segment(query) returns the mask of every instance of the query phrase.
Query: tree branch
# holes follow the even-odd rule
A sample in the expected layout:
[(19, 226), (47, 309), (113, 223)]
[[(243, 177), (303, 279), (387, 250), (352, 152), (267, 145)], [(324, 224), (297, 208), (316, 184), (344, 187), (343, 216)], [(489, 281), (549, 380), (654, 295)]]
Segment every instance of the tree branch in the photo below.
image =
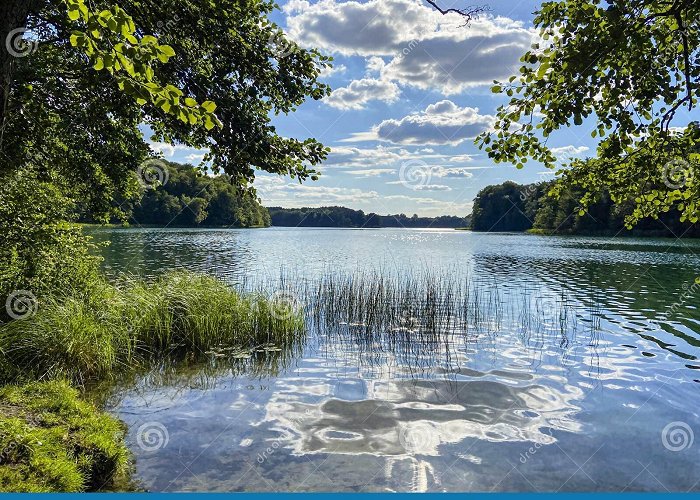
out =
[(449, 13), (455, 13), (465, 18), (465, 26), (469, 24), (472, 20), (477, 19), (479, 15), (485, 13), (491, 9), (487, 6), (473, 6), (461, 9), (455, 8), (442, 9), (436, 2), (435, 0), (424, 0), (442, 14), (445, 15)]

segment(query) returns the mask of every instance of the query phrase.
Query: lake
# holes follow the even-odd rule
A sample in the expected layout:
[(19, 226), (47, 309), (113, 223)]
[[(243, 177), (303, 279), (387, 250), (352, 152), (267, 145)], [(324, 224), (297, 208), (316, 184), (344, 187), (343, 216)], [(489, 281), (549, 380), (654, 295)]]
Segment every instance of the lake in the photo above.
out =
[(373, 276), (412, 276), (419, 285), (428, 274), (449, 281), (471, 283), (465, 326), (426, 337), (409, 329), (364, 335), (363, 325), (347, 322), (311, 327), (304, 345), (282, 356), (263, 355), (234, 364), (214, 358), (208, 363), (168, 363), (110, 388), (107, 408), (129, 425), (129, 444), (136, 458), (136, 478), (151, 491), (699, 491), (700, 444), (693, 441), (700, 429), (700, 286), (693, 283), (700, 274), (700, 240), (552, 237), (518, 234), (486, 234), (449, 230), (373, 230), (290, 228), (250, 229), (92, 229), (88, 231), (99, 241), (112, 240), (103, 250), (105, 271), (112, 276), (125, 272), (151, 277), (171, 269), (185, 269), (210, 273), (244, 289), (266, 289), (283, 280), (314, 284), (329, 274), (371, 280)]

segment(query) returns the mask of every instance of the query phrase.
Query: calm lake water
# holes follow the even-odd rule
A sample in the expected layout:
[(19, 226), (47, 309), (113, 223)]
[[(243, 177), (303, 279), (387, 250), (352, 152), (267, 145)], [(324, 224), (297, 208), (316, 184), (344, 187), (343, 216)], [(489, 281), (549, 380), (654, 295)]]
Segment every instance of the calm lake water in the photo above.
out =
[(267, 354), (236, 363), (213, 360), (205, 365), (165, 367), (114, 387), (107, 407), (129, 425), (129, 443), (136, 457), (137, 477), (148, 490), (429, 491), (636, 491), (700, 491), (700, 310), (700, 285), (692, 286), (700, 271), (700, 240), (552, 237), (516, 234), (482, 234), (449, 230), (269, 229), (253, 230), (129, 229), (92, 229), (95, 239), (113, 242), (104, 251), (106, 272), (115, 275), (124, 271), (149, 277), (177, 268), (209, 272), (243, 288), (276, 281), (281, 275), (312, 283), (324, 273), (382, 272), (399, 276), (431, 273), (476, 283), (484, 309), (475, 328), (423, 345), (421, 338), (388, 343), (381, 335), (366, 343), (348, 324), (332, 331), (312, 330), (305, 344), (292, 352)]

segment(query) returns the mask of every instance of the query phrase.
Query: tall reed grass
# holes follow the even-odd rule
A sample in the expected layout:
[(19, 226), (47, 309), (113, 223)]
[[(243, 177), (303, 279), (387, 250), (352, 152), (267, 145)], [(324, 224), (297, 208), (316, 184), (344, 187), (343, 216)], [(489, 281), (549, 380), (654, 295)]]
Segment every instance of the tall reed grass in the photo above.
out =
[(263, 350), (275, 351), (301, 341), (305, 327), (304, 316), (301, 310), (274, 297), (270, 298), (260, 293), (241, 293), (213, 277), (185, 272), (170, 273), (151, 283), (124, 278), (114, 285), (97, 283), (88, 294), (60, 299), (44, 298), (35, 317), (9, 323), (0, 327), (0, 349), (6, 366), (10, 366), (15, 377), (42, 378), (66, 377), (80, 383), (92, 379), (109, 376), (126, 368), (138, 366), (166, 355), (187, 353), (191, 358), (210, 354), (246, 356), (251, 352)]

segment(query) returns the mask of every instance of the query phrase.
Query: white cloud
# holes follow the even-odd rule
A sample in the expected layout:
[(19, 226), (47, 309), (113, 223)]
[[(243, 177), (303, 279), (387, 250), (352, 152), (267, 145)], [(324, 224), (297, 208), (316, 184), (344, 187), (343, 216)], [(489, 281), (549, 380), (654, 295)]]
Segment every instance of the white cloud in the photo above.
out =
[(464, 141), (475, 137), (480, 133), (489, 129), (493, 125), (494, 117), (490, 115), (481, 115), (478, 108), (467, 107), (461, 108), (451, 101), (443, 100), (430, 105), (423, 111), (410, 114), (400, 119), (387, 119), (372, 128), (371, 132), (355, 133), (347, 141), (357, 141), (378, 140), (407, 145), (457, 145)]
[(427, 184), (429, 185), (419, 185), (414, 188), (417, 191), (450, 191), (453, 189), (448, 186), (444, 185), (431, 184)]
[(308, 1), (304, 0), (288, 0), (281, 9), (288, 14), (292, 14), (296, 12), (302, 12), (309, 9), (310, 5)]
[[(384, 196), (373, 190), (366, 191), (361, 189), (344, 188), (302, 184), (291, 182), (286, 178), (267, 175), (259, 175), (255, 181), (255, 186), (262, 200), (264, 206), (282, 206), (291, 208), (306, 207), (316, 207), (340, 204), (349, 207), (383, 214), (406, 212), (418, 212), (422, 215), (430, 216), (445, 215), (455, 215), (464, 216), (472, 210), (472, 202), (461, 203), (447, 201), (424, 197), (415, 197), (403, 195), (390, 195)], [(435, 191), (448, 191), (438, 187)], [(413, 207), (406, 211), (405, 206)], [(432, 189), (422, 189), (427, 192)]]
[(372, 0), (362, 3), (355, 1), (322, 0), (315, 4), (288, 10), (287, 26), (292, 38), (304, 45), (347, 56), (388, 57), (390, 62), (373, 59), (367, 70), (380, 72), (381, 79), (415, 86), (424, 89), (437, 89), (446, 95), (458, 93), (472, 86), (489, 84), (495, 79), (506, 79), (520, 66), (519, 59), (530, 47), (535, 38), (534, 30), (524, 28), (523, 24), (504, 17), (483, 16), (465, 27), (461, 16), (454, 14), (443, 16), (431, 7), (412, 0)]
[(450, 158), (449, 161), (454, 163), (461, 162), (472, 162), (474, 159), (475, 155), (463, 154), (465, 155), (455, 155)]
[(347, 67), (342, 64), (338, 65), (335, 65), (331, 67), (326, 67), (321, 71), (319, 76), (323, 78), (338, 74), (342, 74), (347, 71)]
[(375, 191), (368, 191), (352, 188), (332, 187), (292, 182), (282, 177), (258, 176), (254, 184), (258, 193), (266, 206), (280, 205), (288, 207), (321, 206), (325, 204), (335, 204), (365, 202), (371, 200), (375, 200), (381, 196)]
[(194, 164), (198, 164), (202, 162), (204, 158), (205, 154), (191, 154), (187, 156), (186, 157), (187, 162)]
[(176, 144), (177, 145), (161, 142), (149, 142), (148, 144), (151, 150), (157, 153), (162, 153), (166, 157), (172, 157), (178, 152), (186, 152), (199, 151), (194, 148), (187, 146)]
[(568, 145), (563, 147), (551, 148), (551, 152), (556, 156), (560, 157), (564, 157), (577, 156), (589, 150), (589, 148), (585, 146), (581, 146), (577, 147), (572, 145)]
[(473, 174), (469, 170), (471, 168), (455, 168), (433, 167), (431, 171), (432, 175), (442, 178), (472, 178)]
[(367, 60), (366, 68), (368, 73), (378, 73), (382, 71), (386, 64), (384, 60), (381, 57), (373, 56)]
[(368, 102), (372, 100), (377, 100), (390, 103), (396, 101), (400, 94), (400, 88), (394, 83), (387, 81), (366, 78), (359, 80), (354, 80), (348, 86), (335, 89), (328, 97), (323, 100), (328, 105), (339, 109), (346, 110), (350, 109), (357, 110), (363, 109)]
[(388, 169), (368, 169), (348, 171), (346, 173), (353, 175), (358, 176), (362, 178), (375, 177), (387, 174), (392, 174), (396, 173), (396, 169)]
[(361, 148), (345, 146), (332, 146), (330, 154), (323, 164), (325, 166), (345, 168), (368, 168), (388, 165), (411, 157), (411, 153), (404, 149), (396, 147), (388, 147), (380, 145), (374, 148)]

